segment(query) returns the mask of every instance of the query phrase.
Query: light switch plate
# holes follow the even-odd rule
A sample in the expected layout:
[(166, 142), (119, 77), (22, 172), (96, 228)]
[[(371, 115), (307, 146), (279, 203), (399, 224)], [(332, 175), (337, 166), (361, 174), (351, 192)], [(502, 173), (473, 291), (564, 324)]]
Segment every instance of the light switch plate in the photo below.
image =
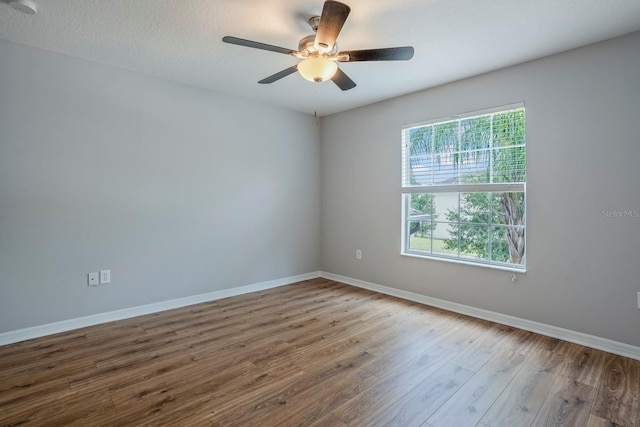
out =
[(106, 284), (110, 283), (111, 279), (111, 275), (110, 270), (101, 270), (100, 273), (100, 284)]

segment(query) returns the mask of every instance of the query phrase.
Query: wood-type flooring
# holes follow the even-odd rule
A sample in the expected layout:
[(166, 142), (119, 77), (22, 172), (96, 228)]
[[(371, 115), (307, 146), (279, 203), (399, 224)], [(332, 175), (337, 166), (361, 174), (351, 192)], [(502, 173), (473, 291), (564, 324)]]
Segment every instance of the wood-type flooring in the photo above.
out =
[(531, 426), (640, 426), (640, 362), (522, 330), (426, 306), (320, 278), (263, 291), (76, 330), (0, 347), (0, 426), (46, 425), (57, 426), (334, 426), (510, 427)]

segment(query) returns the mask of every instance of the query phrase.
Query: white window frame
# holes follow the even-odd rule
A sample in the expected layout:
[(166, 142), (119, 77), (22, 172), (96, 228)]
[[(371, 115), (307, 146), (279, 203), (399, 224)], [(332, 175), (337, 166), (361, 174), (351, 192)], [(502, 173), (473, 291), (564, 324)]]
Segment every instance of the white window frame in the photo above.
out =
[[(401, 196), (402, 216), (401, 255), (426, 259), (431, 259), (492, 268), (517, 272), (526, 272), (526, 259), (527, 255), (526, 244), (527, 239), (526, 230), (526, 181), (521, 183), (494, 183), (472, 184), (453, 184), (405, 185), (410, 166), (410, 157), (407, 152), (409, 145), (409, 140), (408, 136), (411, 129), (453, 121), (460, 121), (474, 117), (526, 108), (524, 102), (512, 104), (427, 120), (420, 122), (403, 125), (401, 132), (401, 155), (402, 159)], [(471, 192), (493, 193), (514, 192), (524, 192), (525, 204), (524, 222), (525, 236), (525, 250), (522, 264), (516, 264), (465, 257), (413, 250), (409, 248), (408, 212), (410, 208), (406, 194), (416, 194), (469, 193)], [(526, 129), (525, 131), (525, 151), (526, 149)], [(477, 224), (489, 226), (493, 224)], [(490, 242), (488, 242), (490, 251)]]

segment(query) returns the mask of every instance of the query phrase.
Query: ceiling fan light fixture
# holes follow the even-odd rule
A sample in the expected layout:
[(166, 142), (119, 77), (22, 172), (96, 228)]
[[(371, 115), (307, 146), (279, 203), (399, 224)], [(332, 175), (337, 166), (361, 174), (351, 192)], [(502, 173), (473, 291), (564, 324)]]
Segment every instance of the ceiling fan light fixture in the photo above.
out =
[(32, 1), (28, 0), (13, 0), (8, 3), (12, 8), (22, 13), (30, 15), (35, 15), (37, 12), (37, 4)]
[(335, 62), (325, 57), (316, 56), (305, 59), (298, 64), (298, 71), (302, 77), (309, 81), (316, 82), (322, 82), (331, 79), (339, 68)]

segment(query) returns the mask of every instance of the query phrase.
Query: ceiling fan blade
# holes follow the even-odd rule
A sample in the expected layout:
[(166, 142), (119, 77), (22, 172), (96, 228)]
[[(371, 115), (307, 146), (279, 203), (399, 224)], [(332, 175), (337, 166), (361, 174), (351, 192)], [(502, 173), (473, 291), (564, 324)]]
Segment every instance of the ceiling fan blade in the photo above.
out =
[(287, 76), (296, 72), (297, 70), (297, 64), (293, 66), (272, 75), (259, 81), (258, 83), (261, 84), (269, 84), (274, 82)]
[(414, 54), (414, 48), (410, 46), (405, 46), (403, 47), (399, 47), (375, 49), (363, 50), (343, 51), (337, 53), (336, 57), (339, 62), (372, 61), (382, 61), (405, 60), (410, 60)]
[(329, 50), (333, 47), (340, 32), (350, 12), (350, 7), (342, 3), (331, 0), (327, 0), (324, 4), (317, 31), (315, 43), (318, 47)]
[(231, 36), (225, 36), (222, 40), (223, 42), (243, 46), (253, 48), (280, 53), (287, 54), (291, 54), (295, 52), (294, 50), (276, 46), (262, 43), (254, 41), (243, 39)]
[(356, 87), (356, 83), (352, 80), (339, 68), (331, 79), (342, 91), (349, 90)]

